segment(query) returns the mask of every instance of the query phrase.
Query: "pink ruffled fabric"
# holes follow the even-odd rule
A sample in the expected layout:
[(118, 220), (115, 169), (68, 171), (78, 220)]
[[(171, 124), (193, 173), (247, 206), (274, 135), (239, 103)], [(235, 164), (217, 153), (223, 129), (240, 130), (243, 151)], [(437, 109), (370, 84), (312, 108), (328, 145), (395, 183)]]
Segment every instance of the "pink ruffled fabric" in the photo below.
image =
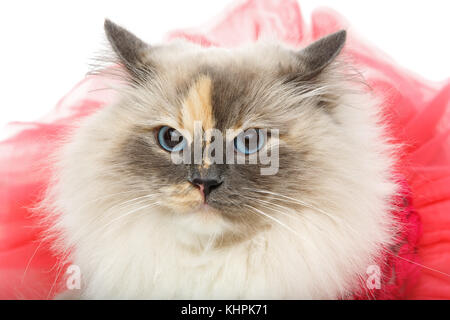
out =
[[(317, 10), (312, 14), (310, 26), (303, 20), (298, 3), (293, 0), (272, 1), (268, 0), (244, 0), (234, 4), (217, 20), (206, 26), (197, 29), (173, 31), (168, 35), (169, 39), (182, 37), (205, 46), (219, 46), (232, 47), (261, 38), (276, 38), (295, 46), (303, 46), (314, 40), (343, 28), (350, 32), (344, 53), (355, 62), (364, 73), (375, 94), (384, 100), (383, 109), (393, 138), (405, 145), (402, 158), (398, 164), (399, 172), (406, 178), (403, 196), (397, 200), (405, 202), (402, 209), (394, 213), (406, 226), (400, 235), (396, 254), (381, 255), (383, 278), (390, 279), (392, 269), (396, 272), (394, 280), (380, 290), (373, 290), (353, 297), (357, 299), (450, 299), (450, 86), (450, 82), (433, 84), (399, 67), (381, 52), (362, 41), (344, 19), (334, 12), (326, 9)], [(31, 216), (30, 209), (46, 188), (51, 168), (45, 166), (47, 158), (58, 146), (60, 140), (76, 122), (114, 100), (114, 90), (104, 90), (110, 80), (99, 76), (88, 76), (60, 101), (47, 117), (32, 123), (14, 123), (10, 125), (11, 137), (0, 143), (0, 299), (41, 299), (52, 298), (58, 289), (57, 284), (63, 273), (57, 266), (60, 258), (52, 255), (50, 249), (51, 243), (40, 240), (39, 218)]]
[(48, 183), (51, 168), (48, 167), (48, 156), (53, 153), (60, 144), (60, 140), (77, 121), (91, 114), (97, 109), (114, 100), (114, 92), (110, 90), (102, 90), (112, 81), (99, 77), (88, 76), (84, 79), (70, 92), (66, 95), (48, 115), (39, 121), (31, 123), (13, 123), (9, 125), (10, 138), (0, 142), (0, 299), (45, 299), (53, 297), (58, 287), (59, 280), (64, 273), (60, 267), (60, 258), (53, 255), (50, 249), (51, 244), (47, 241), (41, 241), (42, 225), (38, 214), (33, 214), (31, 210), (44, 192)]

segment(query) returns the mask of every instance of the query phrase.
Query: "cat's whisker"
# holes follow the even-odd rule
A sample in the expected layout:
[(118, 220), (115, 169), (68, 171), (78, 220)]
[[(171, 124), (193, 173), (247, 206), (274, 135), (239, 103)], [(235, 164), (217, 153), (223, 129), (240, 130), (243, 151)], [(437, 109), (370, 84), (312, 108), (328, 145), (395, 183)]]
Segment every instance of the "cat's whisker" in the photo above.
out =
[(424, 268), (431, 271), (438, 273), (445, 276), (450, 279), (450, 274), (425, 265), (408, 259), (400, 256), (393, 252), (389, 249), (388, 248), (384, 248), (387, 254), (393, 255), (395, 257), (410, 263)]
[[(123, 209), (136, 204), (143, 203), (150, 199), (154, 199), (152, 198), (156, 195), (144, 195), (146, 196), (142, 196), (131, 199), (117, 204), (107, 209), (104, 215), (97, 215), (93, 217), (88, 225), (94, 225), (94, 222), (96, 222), (102, 219), (106, 219), (114, 213), (113, 209)], [(85, 229), (80, 229), (73, 235), (72, 239), (77, 239), (77, 235), (84, 233)], [(137, 200), (142, 200), (140, 201)]]
[(344, 220), (340, 217), (331, 214), (315, 206), (300, 200), (290, 197), (277, 193), (269, 191), (258, 189), (252, 189), (243, 187), (245, 188), (242, 189), (252, 190), (252, 191), (271, 195), (275, 197), (273, 199), (277, 200), (281, 202), (291, 202), (296, 203), (305, 207), (313, 210), (323, 214), (330, 219), (333, 223), (340, 224), (346, 224), (350, 230), (352, 230), (357, 235), (357, 231), (350, 225)]
[(214, 247), (214, 243), (217, 237), (217, 232), (212, 232), (208, 239), (208, 240), (205, 245), (202, 252), (203, 255), (207, 254), (207, 253), (210, 249)]
[(135, 201), (143, 199), (144, 201), (155, 198), (158, 195), (153, 194), (150, 194), (146, 195), (138, 197), (122, 202), (111, 207), (106, 211), (106, 216), (108, 216), (108, 213), (112, 212), (114, 209), (123, 208), (123, 205), (125, 205), (129, 203), (134, 203)]
[(28, 262), (25, 269), (23, 274), (22, 277), (21, 283), (23, 284), (27, 273), (32, 261), (36, 254), (39, 249), (44, 241), (46, 240), (44, 239), (42, 239), (37, 246)]
[[(302, 222), (305, 222), (301, 219), (305, 219), (308, 220), (310, 224), (311, 223), (321, 232), (326, 233), (316, 222), (306, 215), (301, 215), (297, 213), (299, 212), (293, 212), (289, 210), (289, 208), (284, 206), (267, 201), (260, 199), (255, 199), (248, 197), (246, 197), (247, 199), (254, 200), (259, 203), (259, 205), (266, 207), (264, 208), (270, 209), (276, 212)], [(281, 210), (284, 210), (292, 212), (293, 214), (291, 215)], [(280, 209), (280, 210), (274, 209), (273, 207), (276, 207)]]
[[(275, 211), (281, 214), (295, 219), (303, 222), (302, 218), (306, 218), (306, 216), (305, 215), (301, 215), (297, 212), (293, 212), (287, 207), (274, 203), (261, 199), (256, 198), (244, 197), (250, 200), (253, 200), (257, 202), (261, 205), (266, 207), (267, 208)], [(285, 210), (293, 213), (292, 215), (280, 210)], [(277, 208), (279, 209), (273, 209), (275, 208), (273, 207)]]
[(253, 212), (258, 213), (273, 221), (274, 221), (281, 226), (290, 231), (298, 236), (303, 237), (297, 231), (291, 228), (287, 225), (279, 220), (256, 208), (252, 206), (246, 204), (243, 206), (245, 206), (251, 209), (252, 211)]
[(49, 290), (48, 294), (46, 298), (46, 300), (49, 300), (52, 293), (56, 285), (56, 283), (60, 275), (64, 265), (63, 261), (66, 259), (62, 257), (60, 262), (59, 265), (57, 273), (53, 282)]
[(295, 203), (314, 210), (319, 212), (325, 215), (331, 219), (336, 222), (336, 219), (340, 219), (339, 217), (331, 215), (331, 214), (313, 205), (302, 200), (296, 199), (282, 194), (264, 190), (254, 189), (253, 190), (253, 191), (261, 193), (265, 193), (274, 196), (273, 200), (274, 199), (281, 201)]
[(138, 190), (131, 190), (127, 191), (120, 192), (104, 195), (89, 201), (85, 203), (77, 209), (76, 208), (75, 213), (78, 213), (83, 209), (92, 204), (101, 200), (108, 200), (108, 199), (118, 195), (132, 193), (136, 193), (140, 191)]
[[(272, 195), (276, 197), (281, 197), (286, 199), (288, 199), (284, 201), (287, 202), (287, 200), (290, 200), (291, 202), (299, 204), (303, 206), (320, 212), (332, 219), (335, 220), (336, 217), (334, 217), (328, 213), (323, 210), (305, 202), (297, 199), (293, 198), (277, 193), (269, 191), (257, 189), (246, 188), (244, 187), (243, 189), (251, 190), (255, 192), (264, 193)], [(284, 199), (278, 198), (274, 198), (281, 201)]]
[[(119, 220), (123, 219), (123, 218), (141, 210), (146, 208), (153, 207), (157, 204), (148, 204), (132, 210), (126, 213), (119, 216), (112, 220), (101, 228), (101, 230), (105, 229), (111, 225)], [(109, 232), (108, 230), (107, 232)]]

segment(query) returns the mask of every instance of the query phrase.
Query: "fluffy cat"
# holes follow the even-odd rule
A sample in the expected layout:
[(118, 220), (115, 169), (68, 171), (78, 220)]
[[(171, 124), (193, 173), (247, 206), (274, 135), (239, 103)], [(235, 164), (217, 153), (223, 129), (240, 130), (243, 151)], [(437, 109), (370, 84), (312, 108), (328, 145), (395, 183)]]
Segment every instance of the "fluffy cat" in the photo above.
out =
[[(91, 116), (76, 129), (57, 157), (53, 181), (43, 204), (56, 222), (49, 228), (49, 236), (55, 236), (55, 249), (80, 268), (82, 279), (81, 289), (70, 291), (67, 297), (87, 299), (111, 298), (128, 299), (178, 298), (185, 299), (335, 299), (348, 298), (360, 290), (367, 277), (366, 271), (392, 243), (397, 226), (391, 214), (393, 197), (397, 191), (393, 169), (393, 146), (386, 140), (379, 113), (381, 107), (338, 56), (345, 43), (346, 31), (330, 35), (301, 50), (288, 48), (280, 44), (259, 42), (235, 49), (205, 48), (182, 41), (151, 47), (126, 30), (107, 20), (104, 29), (113, 50), (126, 75), (127, 84), (120, 92), (120, 99)], [(171, 144), (168, 138), (178, 133), (178, 142), (193, 143), (182, 132), (195, 136), (194, 121), (200, 121), (203, 130), (275, 130), (279, 134), (260, 137), (262, 149), (277, 146), (280, 157), (277, 172), (271, 175), (261, 175), (262, 164), (222, 164), (208, 161), (206, 154), (200, 164), (174, 164), (170, 152), (176, 144)], [(223, 141), (225, 147), (235, 146), (234, 157), (248, 157), (239, 154), (239, 133)], [(201, 147), (205, 150), (212, 141), (205, 141)]]

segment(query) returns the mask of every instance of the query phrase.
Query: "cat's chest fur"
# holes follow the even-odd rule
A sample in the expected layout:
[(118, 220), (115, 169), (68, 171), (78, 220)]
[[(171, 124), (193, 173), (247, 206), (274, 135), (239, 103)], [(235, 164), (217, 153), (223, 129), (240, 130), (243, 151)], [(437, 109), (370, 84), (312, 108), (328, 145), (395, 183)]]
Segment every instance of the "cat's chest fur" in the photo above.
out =
[[(82, 278), (82, 286), (76, 298), (89, 299), (205, 299), (292, 299), (298, 298), (319, 299), (341, 298), (351, 293), (358, 285), (356, 274), (364, 271), (365, 259), (355, 259), (355, 265), (344, 270), (347, 261), (341, 257), (360, 253), (353, 248), (341, 246), (332, 252), (333, 241), (352, 241), (351, 236), (337, 231), (337, 235), (328, 241), (315, 242), (323, 236), (323, 232), (311, 225), (302, 226), (294, 220), (287, 221), (297, 232), (290, 232), (283, 228), (275, 226), (261, 232), (250, 239), (222, 247), (214, 247), (211, 242), (200, 240), (196, 237), (188, 240), (184, 234), (180, 237), (173, 233), (184, 231), (168, 226), (157, 224), (152, 227), (142, 221), (137, 220), (121, 232), (94, 242), (88, 247), (79, 247), (74, 256), (74, 263), (80, 267)], [(327, 224), (319, 218), (315, 223)]]

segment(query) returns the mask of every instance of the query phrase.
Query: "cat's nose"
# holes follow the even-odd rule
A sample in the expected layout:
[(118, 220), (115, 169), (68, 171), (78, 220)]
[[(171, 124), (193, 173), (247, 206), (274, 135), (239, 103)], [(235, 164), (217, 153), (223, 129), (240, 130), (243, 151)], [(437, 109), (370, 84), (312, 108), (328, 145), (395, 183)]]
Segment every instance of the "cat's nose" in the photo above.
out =
[(191, 183), (198, 187), (203, 194), (205, 198), (215, 189), (216, 189), (224, 182), (218, 179), (204, 178), (196, 178), (189, 181), (191, 182)]

